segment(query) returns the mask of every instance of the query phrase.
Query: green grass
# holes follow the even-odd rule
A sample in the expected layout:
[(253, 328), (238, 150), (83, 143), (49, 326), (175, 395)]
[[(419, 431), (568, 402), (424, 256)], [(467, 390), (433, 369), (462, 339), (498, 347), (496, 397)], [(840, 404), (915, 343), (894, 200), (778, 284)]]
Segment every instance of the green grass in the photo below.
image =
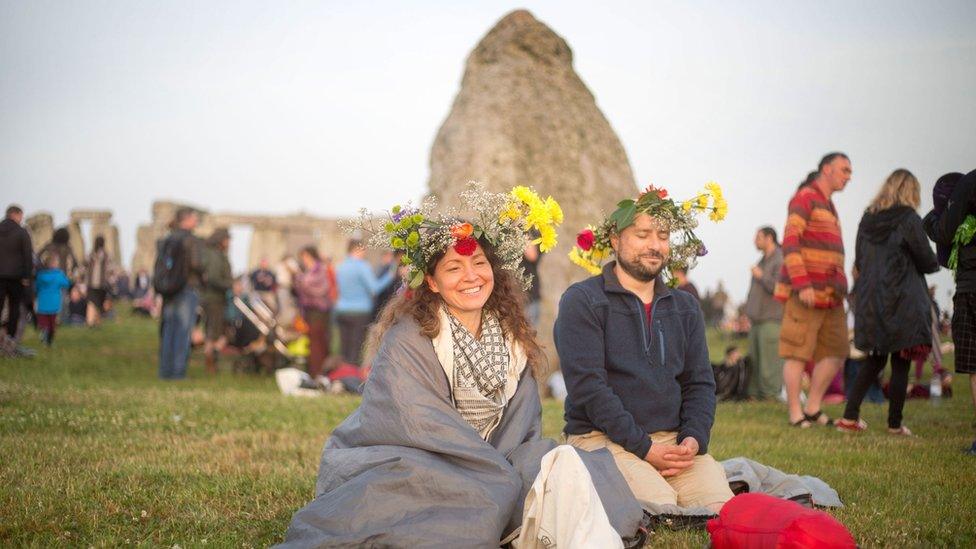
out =
[[(64, 328), (52, 349), (42, 349), (35, 359), (0, 360), (0, 543), (5, 546), (238, 546), (265, 546), (280, 541), (292, 514), (312, 496), (320, 449), (331, 431), (359, 402), (353, 397), (298, 399), (280, 396), (272, 379), (222, 374), (216, 378), (206, 378), (199, 356), (194, 356), (187, 381), (167, 384), (156, 379), (156, 324), (144, 319), (125, 316), (96, 330)], [(720, 403), (710, 451), (718, 460), (743, 455), (787, 471), (819, 476), (838, 490), (847, 507), (833, 514), (850, 529), (861, 546), (976, 546), (976, 460), (959, 452), (971, 442), (973, 414), (966, 378), (958, 375), (954, 387), (957, 396), (937, 402), (909, 401), (905, 420), (920, 437), (908, 441), (885, 435), (884, 406), (865, 404), (864, 417), (873, 427), (868, 433), (852, 436), (818, 428), (802, 431), (786, 427), (785, 406), (773, 403)], [(658, 533), (657, 546), (701, 547), (707, 544), (707, 534), (700, 532)], [(557, 438), (562, 426), (561, 407), (554, 401), (544, 402), (544, 423), (546, 435)], [(713, 355), (719, 356), (727, 343), (714, 333), (710, 338)], [(837, 417), (842, 410), (835, 405), (826, 411)], [(39, 348), (32, 333), (25, 343)]]

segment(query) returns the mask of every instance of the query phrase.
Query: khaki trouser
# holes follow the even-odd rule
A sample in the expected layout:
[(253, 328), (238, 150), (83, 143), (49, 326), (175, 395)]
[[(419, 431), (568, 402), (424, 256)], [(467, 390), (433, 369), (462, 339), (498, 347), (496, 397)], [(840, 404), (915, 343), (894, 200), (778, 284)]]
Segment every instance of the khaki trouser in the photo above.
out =
[[(653, 466), (609, 439), (603, 432), (593, 431), (583, 435), (568, 435), (567, 442), (575, 447), (589, 451), (607, 448), (611, 453), (617, 465), (637, 500), (642, 504), (670, 504), (685, 507), (699, 507), (724, 503), (733, 497), (723, 468), (709, 455), (699, 455), (694, 458), (694, 464), (677, 475), (664, 478)], [(676, 444), (677, 432), (658, 432), (649, 435), (653, 443)]]

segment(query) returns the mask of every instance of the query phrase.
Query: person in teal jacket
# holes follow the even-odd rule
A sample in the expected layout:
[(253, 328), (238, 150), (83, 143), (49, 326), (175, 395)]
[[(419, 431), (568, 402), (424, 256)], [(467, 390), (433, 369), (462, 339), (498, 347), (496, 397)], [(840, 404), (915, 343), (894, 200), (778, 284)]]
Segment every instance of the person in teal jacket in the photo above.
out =
[(61, 308), (64, 292), (71, 284), (65, 272), (57, 267), (57, 257), (50, 257), (45, 268), (37, 273), (35, 285), (36, 297), (36, 308), (37, 326), (41, 333), (41, 339), (48, 347), (52, 344), (57, 324), (56, 320)]

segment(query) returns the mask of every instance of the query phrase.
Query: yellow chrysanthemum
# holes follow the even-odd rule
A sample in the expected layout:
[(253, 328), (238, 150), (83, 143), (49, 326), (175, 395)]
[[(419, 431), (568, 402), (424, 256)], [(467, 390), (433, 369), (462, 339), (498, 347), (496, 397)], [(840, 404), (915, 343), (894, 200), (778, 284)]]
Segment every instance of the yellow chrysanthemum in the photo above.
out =
[(552, 222), (557, 225), (563, 223), (563, 212), (559, 204), (550, 196), (546, 199), (545, 204)]
[(541, 207), (530, 207), (528, 215), (526, 217), (526, 227), (540, 229), (544, 225), (549, 225), (552, 221), (548, 209), (544, 207), (544, 204), (540, 204)]
[(601, 271), (599, 265), (584, 257), (579, 248), (575, 247), (569, 252), (569, 258), (571, 262), (587, 270), (591, 275), (598, 275)]
[(687, 200), (682, 203), (682, 209), (684, 213), (687, 213), (691, 211), (694, 206), (694, 200)]
[(705, 187), (711, 194), (716, 200), (721, 199), (723, 195), (721, 187), (715, 182), (711, 181), (706, 184)]
[(709, 195), (702, 193), (697, 196), (697, 208), (701, 209), (705, 209), (708, 204)]
[(518, 203), (514, 202), (510, 202), (505, 210), (501, 213), (499, 217), (500, 221), (511, 220), (517, 220), (521, 217), (522, 213), (521, 209), (519, 207)]
[(608, 249), (600, 247), (594, 247), (590, 252), (592, 260), (598, 263), (607, 257), (609, 253)]
[(513, 197), (530, 207), (537, 206), (543, 202), (534, 191), (525, 186), (517, 186), (512, 189), (511, 193)]
[(538, 226), (540, 237), (538, 240), (540, 245), (540, 251), (544, 253), (549, 251), (554, 248), (557, 242), (557, 237), (555, 229), (549, 224)]

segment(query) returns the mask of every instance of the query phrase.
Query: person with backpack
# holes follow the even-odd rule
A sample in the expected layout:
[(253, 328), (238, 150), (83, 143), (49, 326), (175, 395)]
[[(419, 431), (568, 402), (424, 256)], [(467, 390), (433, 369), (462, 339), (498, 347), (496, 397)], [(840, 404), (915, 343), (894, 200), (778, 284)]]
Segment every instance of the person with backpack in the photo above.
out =
[(169, 235), (157, 243), (157, 255), (154, 268), (153, 282), (155, 291), (163, 298), (161, 318), (159, 364), (159, 378), (166, 379), (184, 379), (190, 352), (190, 335), (195, 322), (203, 271), (201, 241), (192, 233), (200, 221), (197, 212), (191, 208), (184, 207), (178, 210)]

